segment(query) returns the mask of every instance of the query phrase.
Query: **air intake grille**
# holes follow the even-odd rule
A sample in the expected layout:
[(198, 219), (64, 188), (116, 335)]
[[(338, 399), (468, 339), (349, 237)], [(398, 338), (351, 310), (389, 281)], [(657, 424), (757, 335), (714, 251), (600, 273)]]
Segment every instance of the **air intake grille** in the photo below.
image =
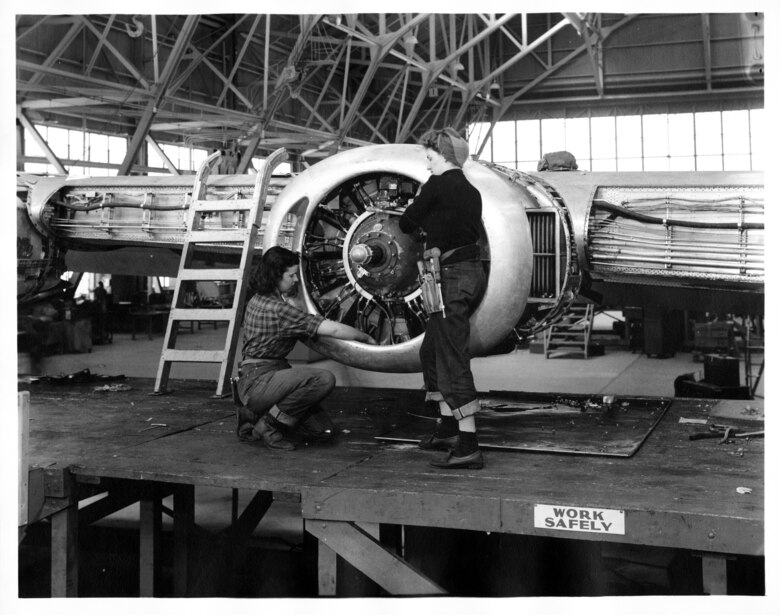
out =
[(533, 246), (533, 273), (529, 300), (537, 302), (548, 302), (556, 300), (560, 292), (563, 276), (566, 270), (566, 248), (561, 230), (561, 225), (556, 211), (552, 209), (527, 209), (526, 213), (529, 221)]

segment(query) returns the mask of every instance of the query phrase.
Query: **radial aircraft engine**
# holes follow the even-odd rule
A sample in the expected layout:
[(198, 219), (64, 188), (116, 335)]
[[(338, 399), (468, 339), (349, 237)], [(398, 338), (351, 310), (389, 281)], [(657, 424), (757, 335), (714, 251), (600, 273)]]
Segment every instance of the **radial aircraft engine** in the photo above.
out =
[[(483, 196), (483, 216), (479, 244), (489, 283), (472, 318), (471, 355), (485, 355), (515, 331), (539, 332), (565, 313), (573, 302), (588, 301), (617, 306), (655, 305), (756, 314), (763, 311), (764, 262), (763, 231), (763, 175), (757, 172), (595, 173), (579, 171), (526, 173), (471, 159), (464, 166), (464, 174)], [(321, 161), (295, 176), (275, 176), (269, 187), (258, 250), (280, 244), (301, 254), (300, 286), (295, 300), (301, 309), (355, 326), (376, 338), (378, 346), (338, 340), (318, 340), (309, 345), (326, 356), (355, 367), (376, 371), (407, 372), (420, 370), (418, 351), (427, 322), (417, 275), (423, 246), (418, 237), (404, 234), (397, 225), (401, 214), (429, 176), (422, 147), (415, 145), (375, 145), (344, 151)], [(49, 178), (38, 180), (25, 203), (34, 226), (49, 242), (48, 260), (65, 250), (64, 268), (74, 270), (175, 276), (184, 235), (184, 220), (193, 189), (191, 176), (143, 177)], [(211, 175), (208, 181), (213, 198), (247, 197), (255, 183), (252, 175)], [(201, 220), (203, 228), (228, 229), (244, 223), (239, 215), (223, 212)], [(232, 258), (227, 248), (217, 243), (203, 247), (202, 259), (213, 263)]]

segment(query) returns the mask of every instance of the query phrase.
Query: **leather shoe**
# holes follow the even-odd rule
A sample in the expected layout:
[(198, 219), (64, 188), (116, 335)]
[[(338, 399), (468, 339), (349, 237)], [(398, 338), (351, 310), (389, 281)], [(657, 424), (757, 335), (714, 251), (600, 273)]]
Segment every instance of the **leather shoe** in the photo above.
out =
[(443, 437), (437, 436), (435, 433), (424, 438), (418, 443), (418, 447), (423, 450), (450, 451), (456, 447), (458, 443), (458, 434), (447, 437)]
[(258, 434), (262, 439), (265, 446), (270, 449), (289, 451), (295, 450), (295, 445), (285, 437), (281, 431), (275, 426), (280, 424), (272, 417), (264, 414), (253, 428), (253, 434)]
[(482, 453), (479, 449), (474, 452), (464, 456), (456, 456), (451, 452), (444, 461), (431, 461), (430, 465), (437, 468), (450, 469), (482, 469), (484, 464)]
[(320, 443), (327, 442), (334, 438), (337, 432), (336, 427), (324, 410), (318, 410), (298, 422), (294, 429), (295, 435), (305, 442)]

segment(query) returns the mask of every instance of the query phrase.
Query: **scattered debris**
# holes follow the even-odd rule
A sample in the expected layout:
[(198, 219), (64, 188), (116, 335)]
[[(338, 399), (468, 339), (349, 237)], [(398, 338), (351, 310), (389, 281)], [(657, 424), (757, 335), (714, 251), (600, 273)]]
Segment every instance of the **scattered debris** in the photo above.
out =
[(698, 419), (682, 417), (679, 419), (679, 423), (684, 424), (698, 424), (705, 425), (708, 423), (708, 419)]
[(117, 392), (133, 390), (131, 386), (124, 384), (114, 384), (112, 385), (107, 385), (96, 387), (93, 390), (96, 392)]
[(151, 423), (150, 426), (140, 430), (141, 432), (157, 428), (158, 427), (166, 427), (169, 425), (162, 423)]
[(752, 488), (744, 487), (737, 487), (736, 489), (737, 493), (742, 494), (740, 495), (750, 494), (753, 492)]

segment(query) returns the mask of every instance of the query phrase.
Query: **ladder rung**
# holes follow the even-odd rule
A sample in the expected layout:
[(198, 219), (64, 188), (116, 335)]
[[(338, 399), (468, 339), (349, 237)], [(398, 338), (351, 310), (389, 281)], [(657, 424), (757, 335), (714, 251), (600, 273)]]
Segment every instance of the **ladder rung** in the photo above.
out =
[(221, 363), (225, 357), (225, 350), (194, 350), (172, 349), (164, 349), (162, 355), (162, 360), (169, 362), (191, 362), (214, 363)]
[(253, 203), (253, 199), (232, 199), (230, 200), (196, 200), (191, 203), (190, 207), (195, 211), (245, 211), (251, 209)]
[(239, 280), (242, 276), (242, 269), (227, 269), (212, 268), (208, 269), (183, 269), (179, 271), (178, 280), (203, 280), (222, 281)]
[(191, 231), (186, 239), (191, 243), (208, 243), (231, 242), (243, 242), (249, 237), (249, 229), (216, 230), (201, 231), (197, 230)]
[(200, 321), (225, 321), (233, 320), (235, 313), (233, 309), (217, 309), (195, 308), (176, 308), (171, 310), (170, 317), (173, 320)]

